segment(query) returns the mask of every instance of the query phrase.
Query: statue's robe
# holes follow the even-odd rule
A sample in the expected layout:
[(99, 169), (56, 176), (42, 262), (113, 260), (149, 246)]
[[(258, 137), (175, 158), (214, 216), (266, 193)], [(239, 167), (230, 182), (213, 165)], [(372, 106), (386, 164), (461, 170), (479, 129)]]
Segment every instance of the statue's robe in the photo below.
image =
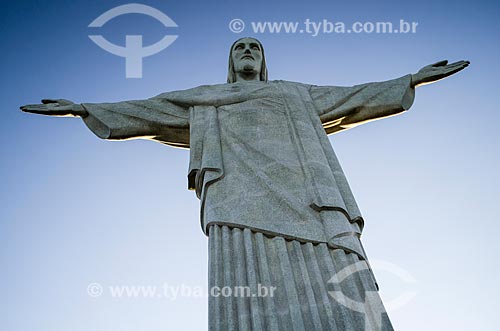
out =
[[(206, 234), (220, 241), (211, 241), (211, 260), (229, 263), (231, 253), (238, 255), (238, 249), (242, 249), (240, 258), (249, 262), (255, 256), (259, 239), (252, 237), (250, 248), (245, 245), (242, 233), (252, 233), (277, 238), (292, 245), (315, 245), (319, 250), (340, 249), (346, 254), (355, 255), (355, 260), (367, 260), (359, 239), (363, 226), (363, 220), (343, 172), (328, 139), (327, 134), (345, 130), (366, 122), (394, 115), (409, 109), (414, 99), (414, 90), (411, 86), (411, 74), (398, 79), (349, 87), (317, 86), (285, 81), (250, 82), (203, 86), (187, 90), (164, 93), (146, 100), (94, 104), (88, 103), (82, 104), (90, 115), (83, 119), (88, 127), (98, 136), (104, 139), (147, 138), (178, 147), (190, 148), (190, 161), (187, 186), (195, 191), (201, 202), (201, 226)], [(218, 271), (211, 265), (214, 283), (218, 276), (225, 285), (229, 283), (223, 267)], [(296, 254), (286, 248), (288, 244), (278, 244), (284, 254)], [(246, 277), (235, 282), (240, 285), (251, 281)], [(293, 313), (291, 307), (287, 313), (294, 326)], [(303, 317), (301, 323), (308, 325)]]

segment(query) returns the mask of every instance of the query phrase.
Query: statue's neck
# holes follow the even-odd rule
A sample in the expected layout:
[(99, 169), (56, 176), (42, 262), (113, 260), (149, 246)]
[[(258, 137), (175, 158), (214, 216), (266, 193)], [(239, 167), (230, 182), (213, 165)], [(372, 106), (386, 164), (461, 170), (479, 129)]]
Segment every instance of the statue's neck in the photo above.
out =
[(251, 72), (237, 72), (236, 75), (236, 82), (241, 82), (256, 81), (260, 81), (260, 74), (257, 72), (253, 71)]

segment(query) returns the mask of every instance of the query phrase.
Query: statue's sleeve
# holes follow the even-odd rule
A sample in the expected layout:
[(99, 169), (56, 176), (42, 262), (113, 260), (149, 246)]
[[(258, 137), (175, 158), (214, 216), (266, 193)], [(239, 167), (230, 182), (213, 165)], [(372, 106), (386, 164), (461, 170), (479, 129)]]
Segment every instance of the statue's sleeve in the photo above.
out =
[(370, 83), (348, 87), (324, 86), (310, 86), (310, 94), (322, 123), (325, 129), (328, 134), (348, 129), (367, 122), (395, 115), (409, 109), (413, 102), (414, 98), (414, 89), (411, 85), (411, 75), (407, 75), (400, 78), (387, 81)]
[(132, 139), (142, 138), (143, 139), (149, 139), (177, 147), (189, 148), (189, 106), (174, 103), (162, 95), (144, 100), (127, 101), (112, 103), (83, 103), (82, 106), (87, 110), (88, 114), (83, 120), (90, 130), (100, 138), (113, 140)]

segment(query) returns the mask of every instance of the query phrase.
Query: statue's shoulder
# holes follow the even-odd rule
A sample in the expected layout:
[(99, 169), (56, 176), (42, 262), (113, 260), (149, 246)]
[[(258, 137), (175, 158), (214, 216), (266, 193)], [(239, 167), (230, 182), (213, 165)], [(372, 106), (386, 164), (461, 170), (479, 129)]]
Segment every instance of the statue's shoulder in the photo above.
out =
[(273, 80), (268, 82), (271, 84), (282, 85), (284, 85), (288, 87), (293, 87), (297, 88), (304, 89), (308, 90), (312, 85), (312, 84), (303, 83), (299, 82), (283, 80)]
[(205, 94), (219, 91), (227, 87), (227, 86), (231, 84), (225, 84), (201, 85), (196, 87), (180, 90), (175, 90), (159, 94), (157, 97), (162, 98), (168, 98), (168, 97), (184, 95), (184, 96), (189, 95), (194, 95)]

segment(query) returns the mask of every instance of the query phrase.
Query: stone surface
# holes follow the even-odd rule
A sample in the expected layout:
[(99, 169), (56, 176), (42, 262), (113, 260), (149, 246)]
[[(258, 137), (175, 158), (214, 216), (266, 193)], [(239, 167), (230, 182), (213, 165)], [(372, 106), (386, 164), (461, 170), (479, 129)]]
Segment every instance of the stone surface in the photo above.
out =
[[(177, 147), (190, 148), (188, 187), (195, 191), (201, 202), (200, 214), (202, 229), (210, 238), (210, 285), (219, 287), (244, 285), (254, 287), (262, 283), (278, 287), (276, 300), (264, 301), (250, 297), (232, 301), (210, 297), (210, 330), (362, 330), (392, 330), (378, 295), (374, 295), (364, 311), (364, 320), (351, 307), (348, 312), (339, 301), (328, 295), (326, 281), (351, 263), (357, 266), (343, 288), (355, 301), (364, 302), (377, 289), (360, 240), (364, 222), (327, 135), (354, 127), (358, 125), (404, 112), (413, 103), (415, 87), (433, 82), (462, 70), (470, 63), (463, 60), (452, 64), (441, 61), (423, 68), (415, 74), (388, 81), (364, 84), (351, 87), (318, 86), (286, 81), (268, 81), (263, 46), (254, 38), (243, 38), (232, 44), (229, 59), (228, 83), (165, 93), (149, 99), (111, 103), (84, 103), (80, 105), (64, 99), (42, 100), (42, 104), (21, 106), (22, 111), (55, 116), (79, 116), (99, 138), (117, 140), (135, 138), (150, 139)], [(357, 262), (365, 263), (361, 270)]]

